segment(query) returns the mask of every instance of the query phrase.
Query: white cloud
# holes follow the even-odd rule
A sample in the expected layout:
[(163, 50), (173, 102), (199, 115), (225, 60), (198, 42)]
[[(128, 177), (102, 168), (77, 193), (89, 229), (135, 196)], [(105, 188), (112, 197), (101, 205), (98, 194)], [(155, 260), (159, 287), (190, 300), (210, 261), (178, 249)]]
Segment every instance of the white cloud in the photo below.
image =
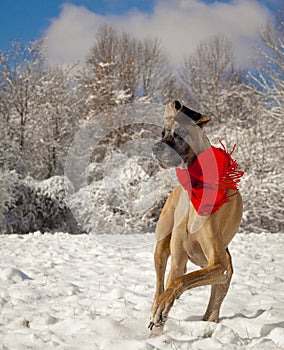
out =
[(152, 14), (148, 14), (137, 11), (132, 11), (120, 16), (110, 15), (102, 16), (90, 11), (83, 7), (67, 4), (63, 5), (59, 18), (53, 19), (46, 33), (49, 57), (52, 62), (60, 63), (73, 62), (77, 60), (83, 61), (94, 43), (96, 33), (101, 23), (107, 23), (118, 29), (128, 31), (141, 38), (149, 36), (159, 37), (167, 50), (171, 61), (175, 64), (180, 63), (185, 55), (192, 53), (200, 41), (216, 33), (223, 33), (232, 41), (238, 58), (240, 62), (246, 61), (252, 50), (252, 44), (257, 37), (259, 27), (265, 23), (269, 14), (267, 8), (255, 0), (234, 0), (229, 3), (217, 2), (209, 4), (196, 0), (159, 0)]
[(46, 36), (46, 44), (48, 49), (48, 53), (50, 61), (56, 63), (69, 63), (84, 59), (94, 42), (95, 35), (100, 25), (107, 20), (101, 16), (91, 12), (85, 8), (80, 6), (76, 6), (69, 4), (63, 4), (59, 18), (53, 19), (45, 34)]

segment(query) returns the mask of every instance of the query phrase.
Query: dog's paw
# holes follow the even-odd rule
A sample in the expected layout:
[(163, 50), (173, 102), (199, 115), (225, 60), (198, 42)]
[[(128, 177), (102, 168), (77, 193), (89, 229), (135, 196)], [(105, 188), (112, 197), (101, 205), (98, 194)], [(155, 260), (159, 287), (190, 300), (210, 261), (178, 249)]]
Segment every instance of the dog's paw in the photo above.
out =
[(168, 314), (173, 304), (175, 299), (174, 294), (172, 290), (166, 290), (158, 299), (154, 306), (151, 321), (148, 328), (152, 331), (155, 329), (158, 331), (162, 330), (166, 321), (168, 317)]
[(153, 316), (149, 324), (148, 328), (151, 332), (152, 331), (156, 328), (163, 328), (164, 325), (167, 319), (167, 316), (161, 314), (159, 317), (155, 317)]
[(160, 324), (159, 326), (154, 325), (151, 321), (148, 328), (150, 329), (149, 337), (152, 338), (160, 336), (162, 334), (164, 326), (164, 324)]

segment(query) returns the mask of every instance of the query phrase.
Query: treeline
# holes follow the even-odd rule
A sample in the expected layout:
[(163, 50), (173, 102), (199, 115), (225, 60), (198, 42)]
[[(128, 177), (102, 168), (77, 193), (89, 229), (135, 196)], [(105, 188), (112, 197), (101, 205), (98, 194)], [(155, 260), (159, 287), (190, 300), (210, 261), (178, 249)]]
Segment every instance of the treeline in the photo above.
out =
[[(67, 152), (79, 127), (87, 120), (98, 119), (103, 125), (112, 123), (114, 107), (135, 103), (148, 104), (152, 102), (164, 104), (173, 99), (181, 100), (193, 109), (213, 117), (213, 121), (206, 131), (217, 145), (219, 139), (224, 140), (229, 147), (238, 144), (236, 157), (246, 173), (242, 186), (243, 197), (247, 203), (243, 226), (248, 230), (258, 230), (279, 231), (283, 226), (283, 206), (281, 209), (281, 193), (283, 165), (282, 161), (284, 76), (284, 30), (283, 19), (280, 15), (260, 31), (260, 43), (250, 70), (239, 69), (231, 43), (223, 36), (214, 36), (199, 44), (194, 54), (186, 56), (179, 67), (172, 67), (166, 53), (158, 39), (149, 38), (141, 40), (128, 33), (117, 31), (106, 25), (100, 28), (84, 65), (62, 66), (52, 66), (48, 64), (44, 40), (36, 40), (28, 44), (12, 43), (10, 51), (0, 53), (0, 178), (0, 219), (4, 232), (9, 217), (10, 232), (14, 231), (12, 221), (23, 220), (23, 211), (12, 220), (8, 213), (18, 207), (25, 207), (24, 199), (18, 204), (24, 187), (18, 187), (21, 180), (28, 189), (32, 178), (38, 182), (56, 176), (63, 176)], [(27, 225), (26, 231), (43, 228), (39, 222), (35, 227)], [(56, 205), (62, 205), (63, 199), (57, 199)], [(47, 224), (43, 229), (48, 229), (53, 224)], [(16, 230), (21, 231), (19, 224)]]

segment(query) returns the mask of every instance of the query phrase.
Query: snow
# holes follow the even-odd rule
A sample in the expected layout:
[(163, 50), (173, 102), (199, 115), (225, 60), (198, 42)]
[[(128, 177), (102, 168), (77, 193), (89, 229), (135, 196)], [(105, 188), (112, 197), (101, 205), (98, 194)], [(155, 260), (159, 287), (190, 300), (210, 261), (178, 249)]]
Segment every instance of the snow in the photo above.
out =
[[(147, 329), (155, 283), (155, 276), (153, 264), (154, 233), (126, 236), (108, 235), (108, 243), (87, 235), (72, 235), (64, 233), (44, 234), (38, 232), (27, 235), (1, 235), (0, 276), (0, 349), (83, 349), (129, 350), (150, 349), (254, 349), (284, 349), (284, 276), (283, 271), (284, 259), (283, 250), (284, 234), (238, 234), (230, 245), (235, 271), (230, 289), (221, 310), (221, 319), (219, 324), (205, 322), (201, 321), (209, 296), (209, 287), (198, 288), (184, 293), (174, 304), (162, 335), (156, 338), (149, 338)], [(123, 244), (116, 244), (121, 240), (127, 241), (128, 248), (122, 248)], [(188, 263), (189, 271), (196, 267)]]
[(112, 62), (101, 62), (100, 61), (99, 66), (103, 68), (111, 66), (115, 63)]

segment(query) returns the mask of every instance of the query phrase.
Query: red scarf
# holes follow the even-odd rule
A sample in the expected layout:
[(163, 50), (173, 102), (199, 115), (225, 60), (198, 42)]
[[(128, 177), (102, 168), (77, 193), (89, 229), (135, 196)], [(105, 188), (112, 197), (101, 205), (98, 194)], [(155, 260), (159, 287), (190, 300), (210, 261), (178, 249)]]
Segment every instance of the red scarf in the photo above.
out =
[[(243, 171), (237, 170), (238, 166), (237, 162), (233, 160), (231, 156), (235, 149), (236, 145), (234, 145), (233, 149), (229, 154), (220, 140), (223, 149), (214, 147), (214, 146), (201, 153), (187, 169), (176, 168), (176, 174), (180, 183), (187, 192), (192, 203), (198, 214), (202, 216), (206, 216), (214, 213), (225, 203), (230, 201), (229, 197), (236, 195), (238, 188), (237, 186), (240, 181), (240, 179), (243, 175)], [(228, 195), (229, 190), (235, 190), (233, 194)]]

